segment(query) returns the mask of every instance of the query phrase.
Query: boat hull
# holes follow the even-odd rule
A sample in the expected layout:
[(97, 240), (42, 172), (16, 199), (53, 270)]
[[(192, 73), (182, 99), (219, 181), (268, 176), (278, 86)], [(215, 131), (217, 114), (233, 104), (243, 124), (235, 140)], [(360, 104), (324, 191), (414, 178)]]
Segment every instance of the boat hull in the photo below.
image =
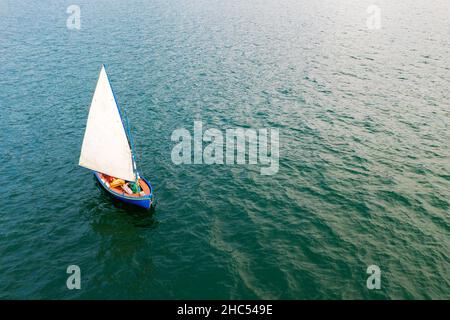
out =
[(111, 196), (116, 199), (127, 204), (140, 207), (148, 210), (152, 208), (154, 204), (153, 193), (153, 189), (151, 185), (145, 178), (141, 178), (148, 186), (150, 190), (150, 195), (142, 196), (136, 196), (132, 197), (121, 194), (114, 191), (109, 188), (102, 180), (99, 173), (94, 171), (94, 175), (97, 180), (102, 188)]

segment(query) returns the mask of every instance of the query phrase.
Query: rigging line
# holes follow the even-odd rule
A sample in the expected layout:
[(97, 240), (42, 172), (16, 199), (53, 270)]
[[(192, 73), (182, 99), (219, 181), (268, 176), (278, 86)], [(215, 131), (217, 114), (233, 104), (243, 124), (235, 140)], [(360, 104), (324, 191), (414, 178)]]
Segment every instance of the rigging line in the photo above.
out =
[(128, 138), (130, 146), (132, 153), (133, 169), (135, 172), (136, 178), (136, 182), (138, 179), (138, 174), (137, 165), (135, 157), (136, 152), (135, 151), (133, 137), (131, 133), (131, 129), (129, 123), (127, 114), (125, 110), (124, 111), (123, 109), (125, 118), (126, 126), (126, 131)]

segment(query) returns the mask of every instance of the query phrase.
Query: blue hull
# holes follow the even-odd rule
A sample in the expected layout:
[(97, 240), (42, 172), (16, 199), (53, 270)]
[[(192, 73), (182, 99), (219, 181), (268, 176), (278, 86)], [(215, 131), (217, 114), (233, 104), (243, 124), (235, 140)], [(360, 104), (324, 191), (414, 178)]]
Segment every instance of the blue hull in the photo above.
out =
[(106, 186), (99, 176), (97, 172), (94, 172), (94, 175), (99, 183), (103, 188), (106, 192), (116, 199), (117, 199), (125, 203), (133, 205), (138, 206), (145, 209), (149, 209), (152, 207), (153, 203), (153, 189), (151, 185), (146, 179), (141, 177), (149, 187), (150, 189), (150, 195), (148, 196), (136, 197), (131, 197), (124, 195), (118, 193), (113, 191)]

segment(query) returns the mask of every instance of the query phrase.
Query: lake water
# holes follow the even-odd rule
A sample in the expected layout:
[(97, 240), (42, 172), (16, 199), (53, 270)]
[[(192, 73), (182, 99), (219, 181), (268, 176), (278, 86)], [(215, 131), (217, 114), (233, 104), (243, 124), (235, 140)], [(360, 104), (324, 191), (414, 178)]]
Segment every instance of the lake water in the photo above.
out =
[[(426, 1), (242, 1), (170, 1), (0, 1), (0, 180), (2, 187), (0, 223), (0, 298), (152, 298), (377, 299), (450, 298), (450, 107), (450, 2), (446, 0)], [(154, 214), (146, 214), (115, 204), (98, 189), (90, 172), (77, 164), (89, 107), (101, 65), (105, 63), (120, 106), (125, 109), (132, 127), (140, 171), (154, 184), (158, 202)], [(201, 120), (206, 128), (278, 128), (280, 135), (279, 173), (270, 176), (260, 175), (260, 165), (173, 165), (171, 133), (179, 127), (192, 131), (195, 120)], [(67, 268), (72, 263), (81, 267), (81, 290), (66, 289)], [(369, 290), (366, 284), (370, 264), (381, 268), (381, 289)], [(68, 6), (76, 4), (80, 9), (81, 30), (67, 28)], [(381, 29), (368, 29), (368, 7), (375, 3), (380, 9)]]

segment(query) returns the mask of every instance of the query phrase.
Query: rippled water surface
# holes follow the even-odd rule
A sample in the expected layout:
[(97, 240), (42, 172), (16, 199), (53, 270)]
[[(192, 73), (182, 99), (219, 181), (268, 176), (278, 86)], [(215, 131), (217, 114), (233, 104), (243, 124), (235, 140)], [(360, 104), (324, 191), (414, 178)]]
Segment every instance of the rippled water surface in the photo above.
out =
[[(449, 210), (450, 170), (450, 22), (450, 1), (424, 1), (235, 1), (12, 1), (0, 0), (0, 180), (2, 187), (0, 226), (0, 298), (262, 298), (311, 299), (450, 298), (450, 223)], [(105, 63), (120, 105), (127, 111), (132, 127), (141, 172), (154, 183), (159, 203), (154, 214), (143, 214), (114, 204), (97, 189), (90, 171), (77, 166), (88, 111), (101, 63)], [(260, 176), (259, 166), (173, 165), (170, 155), (174, 143), (169, 140), (173, 130), (184, 127), (192, 132), (194, 120), (202, 120), (206, 128), (277, 128), (280, 133), (280, 170), (275, 176)], [(66, 289), (66, 267), (72, 264), (81, 266), (82, 290)], [(381, 289), (372, 291), (366, 288), (366, 268), (374, 263), (382, 269)], [(374, 2), (381, 8), (381, 30), (368, 30), (366, 8)], [(81, 30), (68, 30), (66, 8), (73, 3), (81, 7)]]

